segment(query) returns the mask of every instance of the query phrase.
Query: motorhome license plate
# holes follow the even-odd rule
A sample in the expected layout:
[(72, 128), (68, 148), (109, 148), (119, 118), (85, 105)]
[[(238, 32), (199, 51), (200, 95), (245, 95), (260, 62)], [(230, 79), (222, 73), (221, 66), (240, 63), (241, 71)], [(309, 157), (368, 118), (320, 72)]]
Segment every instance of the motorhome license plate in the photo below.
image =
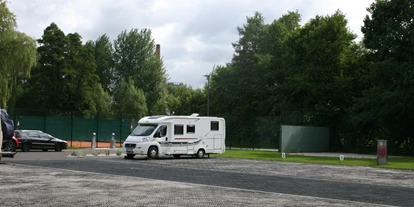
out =
[(127, 148), (126, 151), (128, 153), (133, 153), (133, 148)]

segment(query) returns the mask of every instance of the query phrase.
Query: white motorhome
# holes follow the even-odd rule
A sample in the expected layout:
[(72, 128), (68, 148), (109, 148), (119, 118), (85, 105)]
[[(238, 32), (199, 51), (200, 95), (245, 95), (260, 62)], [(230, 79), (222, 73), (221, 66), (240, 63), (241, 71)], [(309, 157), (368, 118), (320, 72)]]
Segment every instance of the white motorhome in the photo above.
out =
[(196, 156), (198, 158), (203, 158), (205, 154), (208, 155), (216, 153), (220, 154), (225, 152), (225, 119), (217, 117), (204, 117), (193, 114), (189, 116), (148, 116), (143, 118), (138, 121), (138, 125), (127, 138), (123, 144), (123, 149), (126, 154), (125, 158), (132, 158), (136, 155), (147, 155), (148, 158), (152, 159), (156, 158), (160, 155), (171, 155), (178, 159), (182, 155)]

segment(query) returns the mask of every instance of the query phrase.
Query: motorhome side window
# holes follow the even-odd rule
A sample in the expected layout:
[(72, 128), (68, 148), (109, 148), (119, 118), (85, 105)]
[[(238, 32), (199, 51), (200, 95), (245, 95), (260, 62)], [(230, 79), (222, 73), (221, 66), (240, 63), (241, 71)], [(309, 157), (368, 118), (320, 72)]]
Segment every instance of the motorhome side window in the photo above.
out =
[(218, 131), (219, 129), (219, 122), (217, 121), (211, 121), (211, 131)]
[(187, 133), (192, 133), (190, 134), (195, 133), (195, 125), (187, 125)]
[(174, 125), (174, 135), (183, 135), (184, 129), (183, 131), (184, 126), (182, 125)]
[(162, 137), (166, 136), (167, 131), (167, 127), (168, 126), (164, 125), (162, 126), (158, 129), (158, 131), (157, 136)]

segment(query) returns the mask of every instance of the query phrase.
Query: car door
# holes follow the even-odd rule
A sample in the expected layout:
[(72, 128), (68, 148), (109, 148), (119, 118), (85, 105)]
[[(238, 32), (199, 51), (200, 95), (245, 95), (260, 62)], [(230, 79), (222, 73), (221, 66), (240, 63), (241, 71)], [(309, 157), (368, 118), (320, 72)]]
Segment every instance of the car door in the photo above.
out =
[(28, 132), (27, 134), (29, 139), (29, 143), (31, 143), (31, 148), (34, 149), (40, 149), (42, 145), (43, 140), (41, 138), (40, 139), (39, 132), (35, 131), (31, 131), (33, 132)]
[(41, 144), (40, 148), (43, 149), (54, 149), (55, 144), (53, 140), (53, 136), (52, 138), (49, 134), (43, 133), (39, 133), (39, 136), (41, 140)]

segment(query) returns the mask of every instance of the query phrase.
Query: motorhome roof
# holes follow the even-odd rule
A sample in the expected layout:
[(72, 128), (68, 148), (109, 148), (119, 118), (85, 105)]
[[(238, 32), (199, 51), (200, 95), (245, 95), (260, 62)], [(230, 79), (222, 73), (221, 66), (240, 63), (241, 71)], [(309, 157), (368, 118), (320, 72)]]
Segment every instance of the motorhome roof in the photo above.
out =
[(186, 115), (179, 116), (181, 115), (172, 116), (160, 115), (143, 117), (143, 118), (139, 120), (139, 123), (152, 123), (167, 122), (171, 121), (175, 119), (206, 119), (217, 118), (218, 120), (218, 117), (201, 117), (197, 115), (199, 114), (194, 114), (190, 115), (184, 116)]

